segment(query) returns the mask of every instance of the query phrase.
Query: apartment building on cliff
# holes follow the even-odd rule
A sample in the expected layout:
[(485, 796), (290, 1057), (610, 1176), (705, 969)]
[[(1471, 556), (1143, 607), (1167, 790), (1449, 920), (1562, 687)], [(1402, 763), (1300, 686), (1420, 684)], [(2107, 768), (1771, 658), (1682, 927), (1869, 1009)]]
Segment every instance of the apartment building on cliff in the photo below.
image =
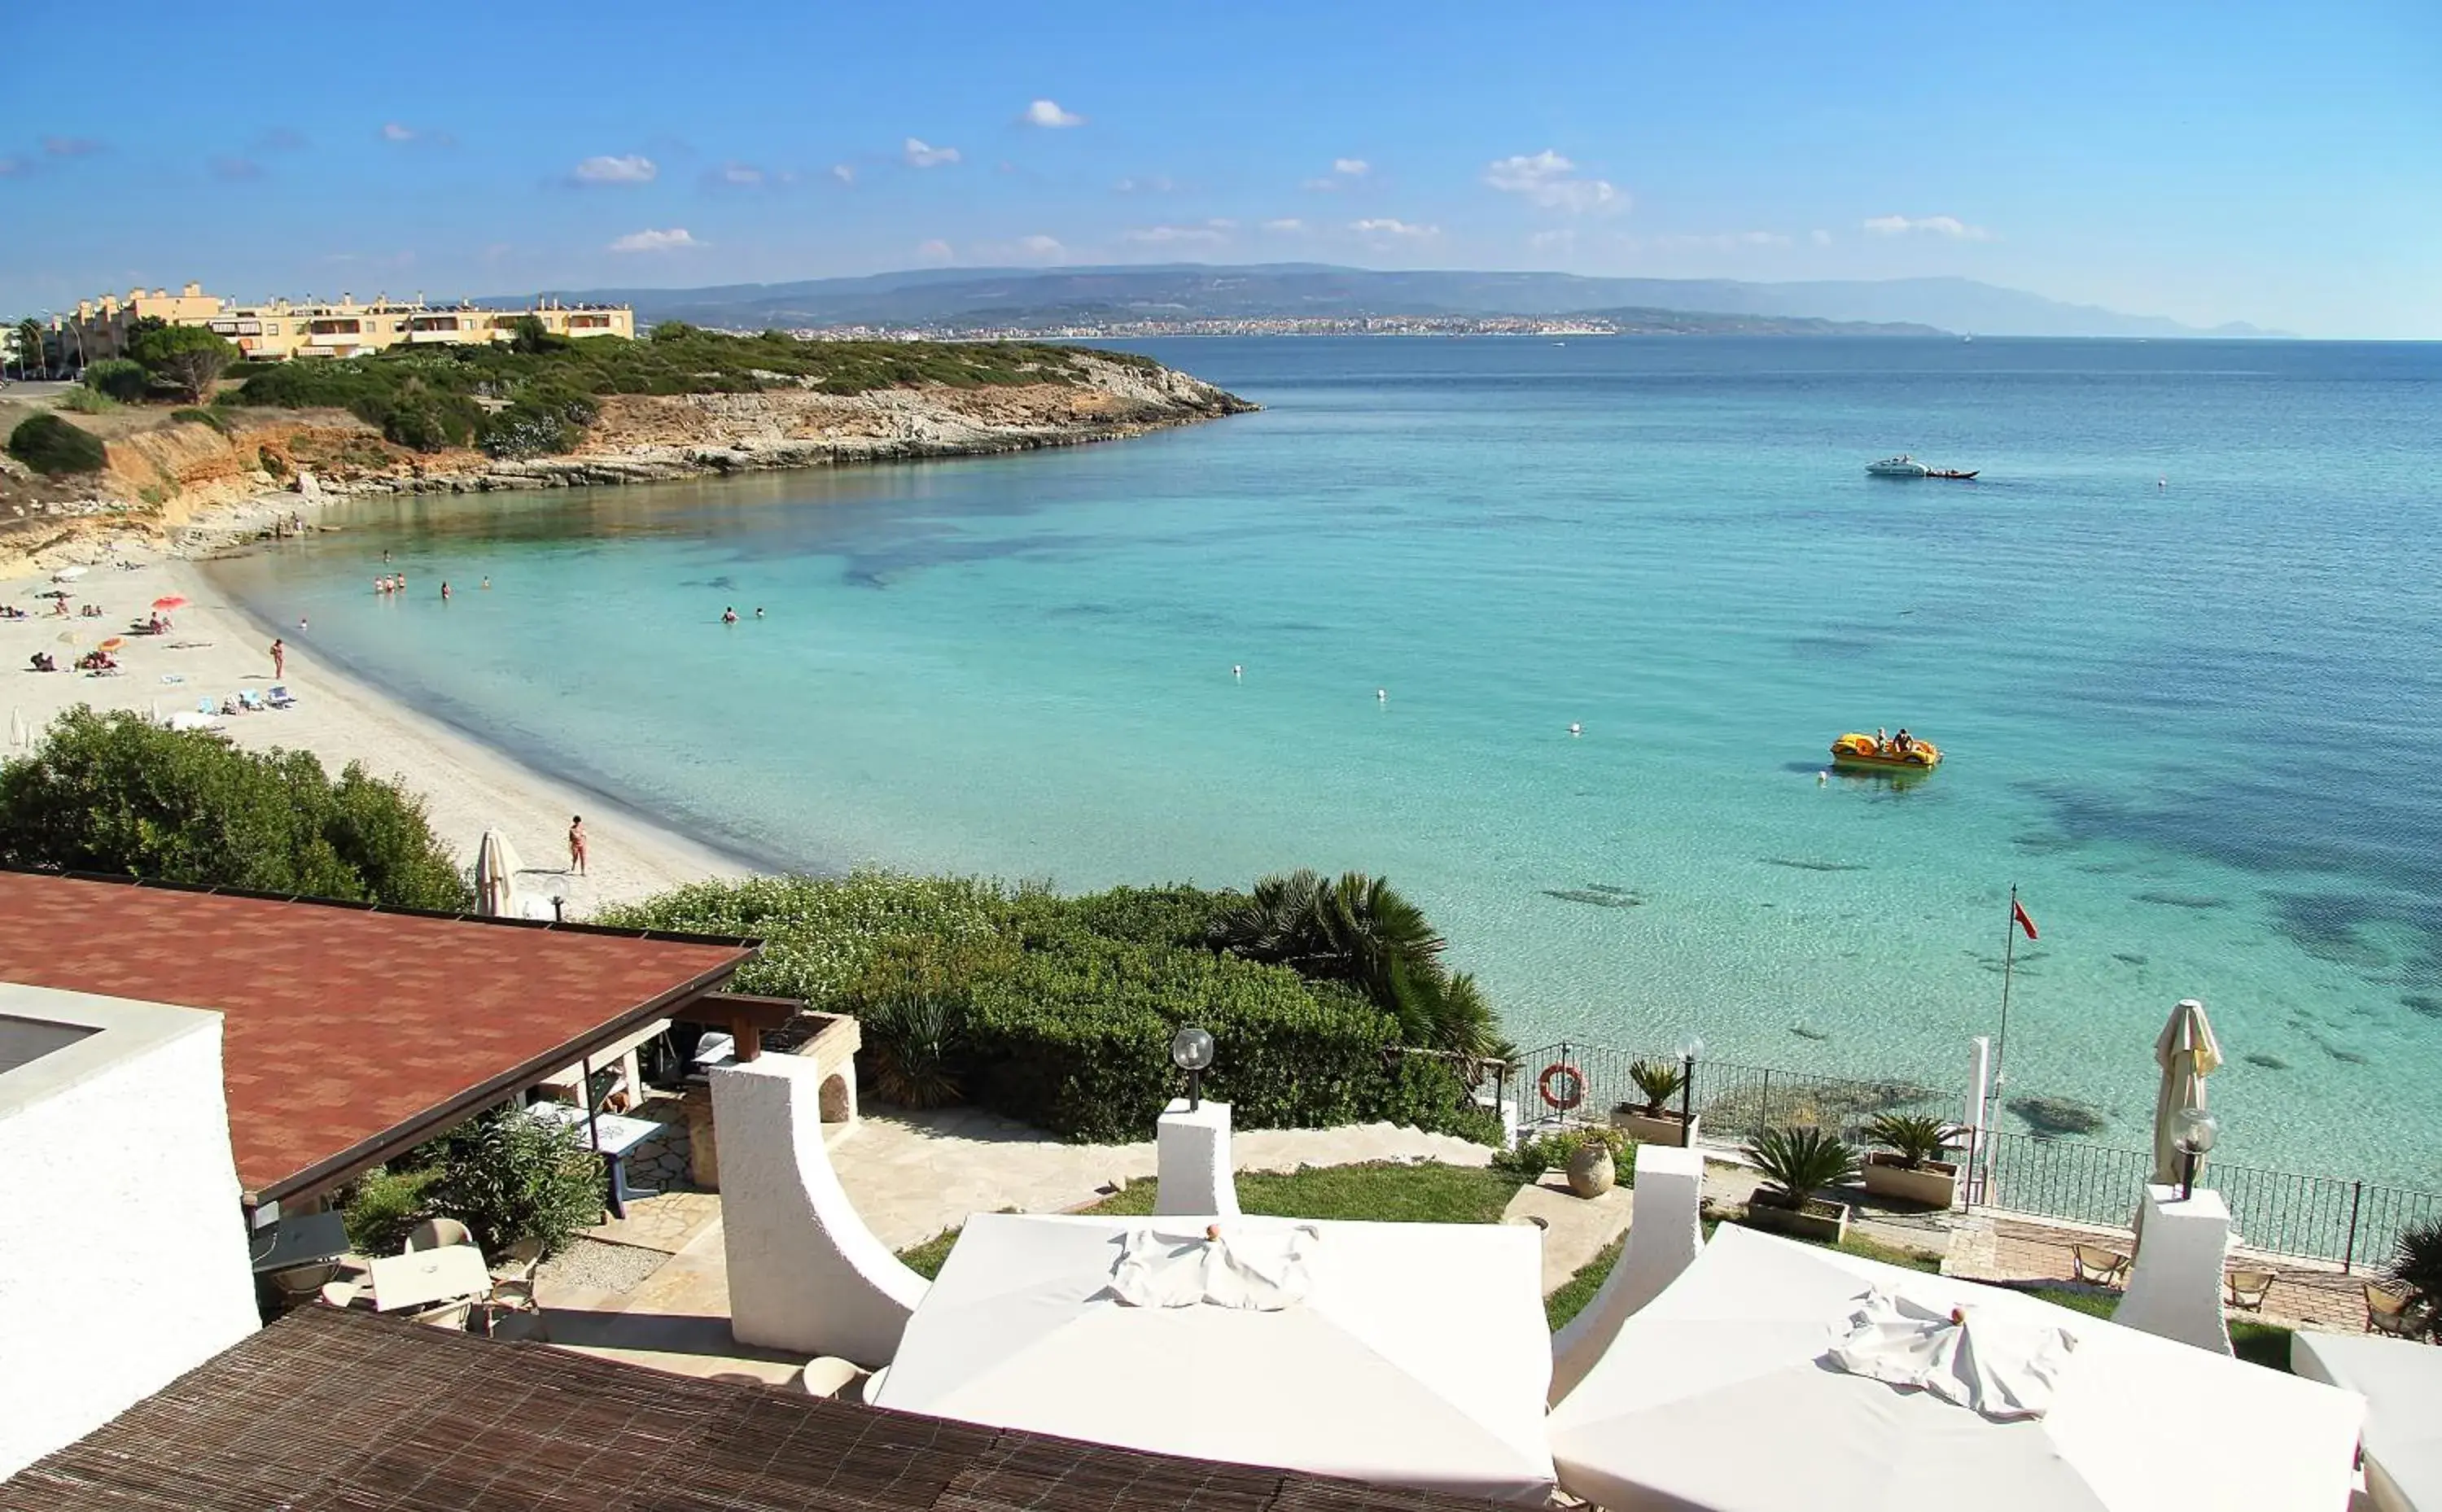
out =
[(457, 344), (509, 340), (526, 316), (539, 319), (546, 331), (573, 337), (636, 335), (631, 307), (542, 301), (519, 309), (483, 308), (465, 302), (439, 305), (380, 297), (362, 304), (344, 293), (337, 302), (273, 301), (250, 305), (207, 294), (191, 282), (177, 294), (138, 288), (81, 302), (64, 324), (64, 347), (80, 364), (124, 355), (135, 324), (149, 316), (173, 324), (206, 326), (231, 341), (247, 360), (277, 361), (299, 357), (360, 355), (403, 344)]

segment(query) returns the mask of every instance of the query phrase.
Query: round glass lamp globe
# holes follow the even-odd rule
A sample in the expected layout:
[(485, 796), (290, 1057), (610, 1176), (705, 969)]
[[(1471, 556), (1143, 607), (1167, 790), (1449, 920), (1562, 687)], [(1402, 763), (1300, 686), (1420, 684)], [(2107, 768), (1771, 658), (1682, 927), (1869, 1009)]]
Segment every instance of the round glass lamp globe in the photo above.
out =
[(2178, 1116), (2176, 1126), (2177, 1141), (2181, 1148), (2202, 1154), (2209, 1152), (2214, 1144), (2218, 1131), (2217, 1120), (2201, 1108), (2191, 1107), (2182, 1110)]
[(1214, 1057), (1214, 1040), (1209, 1032), (1199, 1028), (1181, 1029), (1175, 1036), (1170, 1047), (1170, 1055), (1175, 1066), (1185, 1071), (1200, 1071), (1210, 1066)]

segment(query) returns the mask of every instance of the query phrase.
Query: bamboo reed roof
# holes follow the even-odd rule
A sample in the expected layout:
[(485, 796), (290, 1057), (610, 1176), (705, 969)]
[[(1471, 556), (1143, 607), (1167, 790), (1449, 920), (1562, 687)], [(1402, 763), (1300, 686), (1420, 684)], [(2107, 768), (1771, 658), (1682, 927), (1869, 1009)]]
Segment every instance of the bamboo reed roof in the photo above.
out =
[(1129, 1450), (818, 1399), (793, 1389), (682, 1377), (531, 1343), (509, 1343), (319, 1305), (301, 1310), (241, 1342), (93, 1433), (0, 1483), (0, 1512), (1487, 1512), (1492, 1503)]

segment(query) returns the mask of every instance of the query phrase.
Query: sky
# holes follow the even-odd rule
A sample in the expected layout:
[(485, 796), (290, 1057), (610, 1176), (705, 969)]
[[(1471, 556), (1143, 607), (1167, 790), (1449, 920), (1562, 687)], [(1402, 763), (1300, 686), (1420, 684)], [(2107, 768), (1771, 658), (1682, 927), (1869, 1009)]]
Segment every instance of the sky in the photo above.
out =
[(2442, 0), (2296, 3), (1682, 3), (1169, 5), (565, 0), (332, 5), (244, 0), (204, 13), (160, 0), (0, 2), (0, 50), (38, 82), (0, 108), (0, 314), (58, 307), (103, 290), (186, 282), (232, 296), (505, 295), (545, 288), (681, 287), (961, 265), (1293, 262), (1788, 281), (1953, 275), (2206, 326), (2232, 319), (2322, 337), (2442, 338)]

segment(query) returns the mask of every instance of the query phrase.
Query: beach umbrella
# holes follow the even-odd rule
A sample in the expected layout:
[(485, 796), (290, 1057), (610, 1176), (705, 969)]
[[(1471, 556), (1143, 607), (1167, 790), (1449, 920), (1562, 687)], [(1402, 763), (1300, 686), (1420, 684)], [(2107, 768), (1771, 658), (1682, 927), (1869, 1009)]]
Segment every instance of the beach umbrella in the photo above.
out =
[(36, 596), (48, 599), (64, 600), (74, 596), (64, 590), (49, 590), (40, 592)]
[(9, 742), (11, 746), (27, 746), (31, 744), (31, 733), (21, 710), (12, 708), (9, 726)]
[(520, 865), (504, 834), (499, 829), (487, 829), (479, 845), (475, 870), (478, 894), (478, 913), (499, 917), (517, 917), (515, 879)]
[(186, 596), (173, 593), (158, 597), (153, 601), (151, 607), (157, 610), (169, 610), (186, 607), (190, 601)]
[(2301, 1512), (2347, 1506), (2364, 1403), (2356, 1395), (2054, 1305), (2015, 1291), (1888, 1266), (1724, 1223), (1689, 1268), (1623, 1325), (1606, 1354), (1550, 1414), (1547, 1430), (1561, 1488), (1614, 1512), (1941, 1512), (1970, 1504), (1984, 1512)]
[(124, 637), (117, 636), (112, 636), (98, 643), (98, 648), (107, 652), (115, 652), (123, 647), (126, 643)]
[(89, 570), (83, 565), (74, 565), (51, 574), (51, 580), (56, 583), (63, 583), (74, 581), (82, 576)]
[(57, 637), (58, 643), (71, 646), (77, 644), (79, 637), (78, 633), (72, 630), (61, 632)]
[(2158, 1040), (2154, 1052), (2160, 1075), (2154, 1126), (2154, 1183), (2177, 1185), (2182, 1181), (2186, 1157), (2178, 1147), (2179, 1116), (2186, 1107), (2205, 1108), (2204, 1079), (2223, 1064), (2223, 1057), (2201, 1001), (2188, 998), (2178, 1003)]

